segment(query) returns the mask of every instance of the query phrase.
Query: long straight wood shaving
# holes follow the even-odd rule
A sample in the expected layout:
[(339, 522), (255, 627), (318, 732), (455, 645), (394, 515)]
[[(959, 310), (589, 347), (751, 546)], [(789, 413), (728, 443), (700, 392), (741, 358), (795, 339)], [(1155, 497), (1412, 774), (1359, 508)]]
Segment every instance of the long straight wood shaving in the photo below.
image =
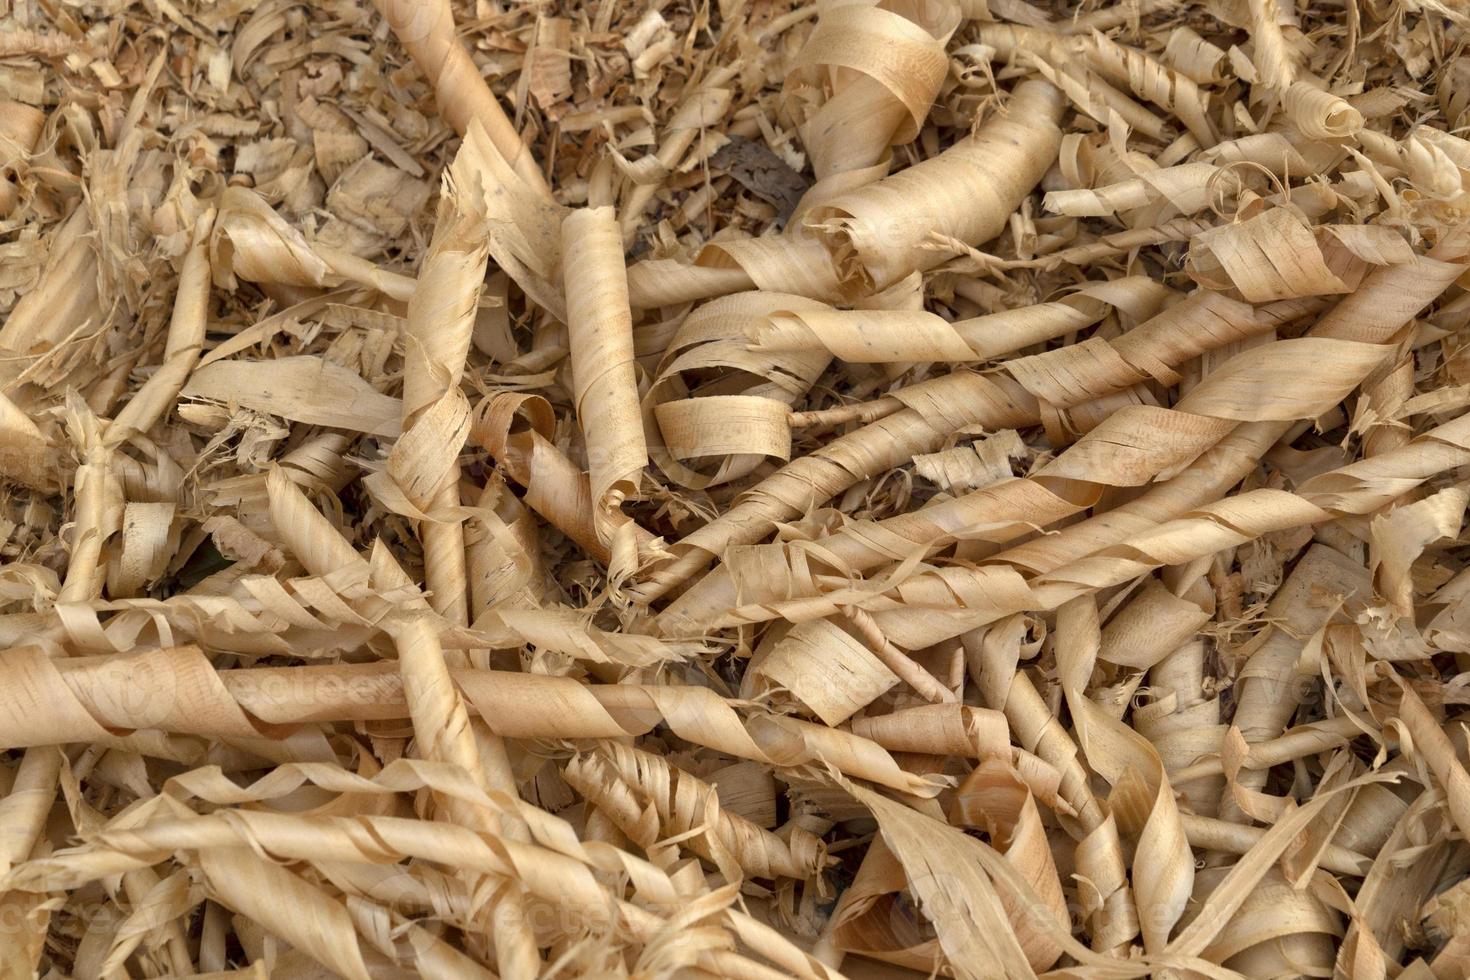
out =
[(0, 20), (0, 977), (13, 978), (902, 978), (1470, 978), (1470, 716), (1470, 19), (1457, 3), (997, 0), (411, 2), (62, 4), (10, 0)]

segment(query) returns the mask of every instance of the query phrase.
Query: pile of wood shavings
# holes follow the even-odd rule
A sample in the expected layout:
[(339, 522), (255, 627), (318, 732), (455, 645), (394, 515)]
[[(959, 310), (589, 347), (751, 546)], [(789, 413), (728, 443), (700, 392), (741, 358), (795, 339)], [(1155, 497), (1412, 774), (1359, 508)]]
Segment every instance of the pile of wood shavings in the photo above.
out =
[(0, 0), (0, 879), (0, 977), (735, 977), (944, 976), (1461, 978), (1470, 975), (1470, 561), (1460, 542), (1470, 483), (1470, 91), (1470, 15), (1436, 0), (1139, 0), (1119, 5), (983, 0), (470, 3)]

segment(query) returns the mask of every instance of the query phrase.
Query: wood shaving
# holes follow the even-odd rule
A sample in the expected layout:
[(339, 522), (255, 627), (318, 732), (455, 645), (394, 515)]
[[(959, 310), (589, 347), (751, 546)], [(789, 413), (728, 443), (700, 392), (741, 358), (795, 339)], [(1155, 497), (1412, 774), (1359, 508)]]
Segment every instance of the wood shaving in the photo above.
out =
[(1470, 183), (1470, 18), (1457, 3), (1243, 0), (614, 3), (609, 1), (4, 2), (0, 16), (0, 977), (965, 978), (1470, 977)]

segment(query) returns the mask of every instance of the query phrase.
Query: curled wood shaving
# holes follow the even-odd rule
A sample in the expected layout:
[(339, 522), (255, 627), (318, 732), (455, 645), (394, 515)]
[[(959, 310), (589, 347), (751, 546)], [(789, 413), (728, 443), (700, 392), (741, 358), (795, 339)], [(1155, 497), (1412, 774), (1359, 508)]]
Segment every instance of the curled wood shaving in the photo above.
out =
[(1470, 570), (1463, 542), (1470, 495), (1470, 143), (1464, 139), (1470, 21), (1454, 4), (968, 0), (682, 4), (423, 2), (62, 4), (13, 0), (0, 27), (0, 553), (0, 976), (27, 977), (1078, 977), (1457, 977), (1470, 975)]

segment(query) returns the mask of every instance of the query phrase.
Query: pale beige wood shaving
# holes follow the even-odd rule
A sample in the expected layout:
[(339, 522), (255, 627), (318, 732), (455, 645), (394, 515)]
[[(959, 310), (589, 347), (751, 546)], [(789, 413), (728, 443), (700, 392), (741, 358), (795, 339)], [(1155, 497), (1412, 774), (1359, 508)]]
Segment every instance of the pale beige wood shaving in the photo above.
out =
[(1255, 0), (768, 0), (686, 4), (612, 0), (54, 3), (9, 0), (0, 19), (0, 921), (0, 977), (709, 978), (974, 977), (1443, 979), (1470, 975), (1470, 568), (1464, 515), (1470, 504), (1470, 19), (1456, 4)]

